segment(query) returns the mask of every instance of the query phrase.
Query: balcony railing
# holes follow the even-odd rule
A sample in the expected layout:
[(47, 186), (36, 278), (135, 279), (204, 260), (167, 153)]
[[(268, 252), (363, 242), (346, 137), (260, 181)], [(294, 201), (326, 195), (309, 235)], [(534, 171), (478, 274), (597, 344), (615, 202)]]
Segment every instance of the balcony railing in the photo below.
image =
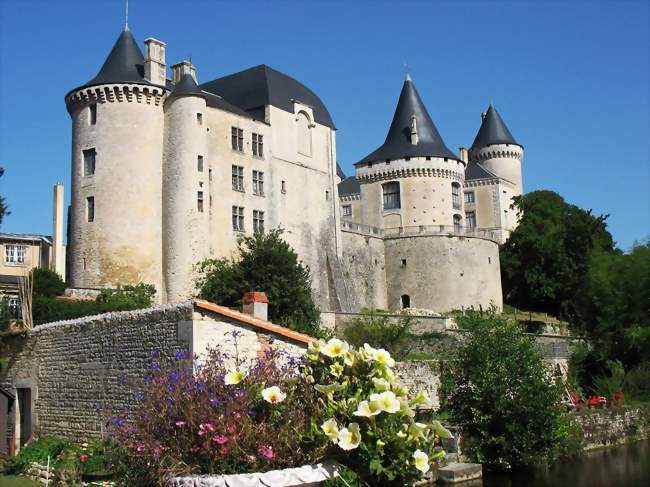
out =
[(485, 229), (473, 227), (463, 227), (451, 225), (427, 225), (396, 227), (388, 228), (383, 229), (342, 220), (341, 223), (341, 229), (352, 231), (358, 233), (380, 237), (393, 237), (408, 236), (431, 235), (465, 236), (482, 238), (498, 242), (500, 242), (500, 233), (498, 229)]

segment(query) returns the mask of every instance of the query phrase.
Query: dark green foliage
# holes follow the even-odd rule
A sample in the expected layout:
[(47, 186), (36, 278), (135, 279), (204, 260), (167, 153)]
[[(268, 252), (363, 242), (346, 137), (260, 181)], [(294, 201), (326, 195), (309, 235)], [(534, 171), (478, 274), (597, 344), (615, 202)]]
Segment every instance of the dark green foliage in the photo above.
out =
[(57, 299), (34, 294), (33, 303), (33, 320), (36, 325), (56, 321), (71, 319), (114, 311), (122, 311), (146, 308), (152, 305), (156, 289), (151, 285), (141, 283), (135, 286), (126, 286), (120, 287), (116, 290), (103, 290), (95, 301)]
[(64, 293), (66, 286), (64, 282), (57, 273), (48, 269), (36, 268), (33, 272), (33, 294), (46, 297), (53, 297), (62, 295)]
[(465, 332), (456, 361), (450, 362), (443, 384), (444, 394), (444, 408), (450, 412), (454, 423), (461, 426), (468, 440), (465, 450), (475, 461), (499, 468), (530, 465), (542, 462), (556, 454), (566, 431), (561, 419), (563, 414), (558, 406), (562, 396), (562, 387), (553, 380), (532, 338), (524, 335), (518, 324), (491, 313), (482, 315), (473, 311), (458, 319), (459, 328)]
[(300, 262), (296, 253), (282, 238), (282, 229), (275, 229), (265, 233), (257, 233), (252, 236), (241, 236), (238, 242), (239, 260), (217, 259), (203, 261), (198, 266), (199, 278), (197, 282), (200, 297), (224, 306), (241, 307), (243, 293), (251, 291), (265, 292), (269, 299), (269, 319), (297, 330), (312, 334), (318, 331), (319, 313), (312, 300), (309, 269)]
[(357, 317), (347, 324), (343, 332), (344, 337), (347, 342), (357, 347), (361, 347), (366, 343), (376, 348), (382, 348), (388, 351), (397, 360), (402, 360), (413, 351), (417, 343), (410, 331), (412, 327), (412, 318), (406, 315), (395, 319), (388, 316), (381, 310), (362, 310), (363, 316)]
[(65, 449), (70, 446), (69, 442), (53, 437), (42, 437), (29, 443), (21, 448), (18, 455), (10, 459), (9, 466), (10, 473), (20, 473), (24, 472), (30, 467), (32, 463), (36, 462), (40, 464), (46, 464), (49, 455), (51, 459), (51, 463), (54, 464), (59, 454)]
[(613, 242), (605, 223), (607, 216), (598, 216), (565, 202), (561, 196), (551, 191), (535, 191), (516, 198), (514, 205), (522, 214), (521, 222), (501, 249), (500, 256), (505, 301), (520, 308), (547, 312), (571, 319), (574, 314), (573, 302), (585, 280), (592, 251), (613, 252)]

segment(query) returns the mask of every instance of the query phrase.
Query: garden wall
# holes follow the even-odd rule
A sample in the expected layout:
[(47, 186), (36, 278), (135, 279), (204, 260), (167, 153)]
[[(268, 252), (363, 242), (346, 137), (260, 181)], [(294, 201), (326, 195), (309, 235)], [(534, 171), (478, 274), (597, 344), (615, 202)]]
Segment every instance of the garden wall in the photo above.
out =
[(579, 413), (575, 413), (575, 418), (582, 430), (583, 438), (583, 449), (587, 451), (600, 448), (618, 445), (650, 437), (650, 407), (640, 408), (625, 406), (599, 410), (589, 410)]

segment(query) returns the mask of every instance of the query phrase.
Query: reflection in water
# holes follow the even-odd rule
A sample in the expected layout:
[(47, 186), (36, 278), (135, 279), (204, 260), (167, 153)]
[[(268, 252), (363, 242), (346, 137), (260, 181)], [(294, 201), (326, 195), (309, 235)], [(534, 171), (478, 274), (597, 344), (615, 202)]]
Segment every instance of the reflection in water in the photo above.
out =
[(493, 474), (486, 474), (484, 479), (460, 484), (464, 487), (618, 487), (645, 487), (650, 486), (650, 441), (642, 441), (615, 448), (600, 450), (582, 455), (578, 457), (561, 461), (548, 467), (540, 467), (532, 470)]

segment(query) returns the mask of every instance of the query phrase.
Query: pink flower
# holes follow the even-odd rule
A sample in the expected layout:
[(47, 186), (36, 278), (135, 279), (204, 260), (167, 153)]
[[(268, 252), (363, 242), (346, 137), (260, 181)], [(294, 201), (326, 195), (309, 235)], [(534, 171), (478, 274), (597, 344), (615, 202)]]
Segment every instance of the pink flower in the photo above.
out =
[(140, 453), (144, 452), (145, 450), (145, 446), (142, 444), (141, 444), (137, 446), (136, 451)]
[(219, 444), (220, 445), (224, 445), (226, 442), (227, 444), (228, 439), (226, 436), (222, 435), (217, 435), (212, 438), (212, 441)]
[(233, 433), (236, 431), (236, 426), (231, 424), (228, 424), (226, 427), (227, 431), (232, 434)]
[(235, 419), (239, 420), (242, 417), (240, 413), (239, 412), (235, 412), (233, 415)]
[(247, 455), (247, 459), (251, 461), (255, 461), (257, 460), (256, 456), (252, 455)]
[(86, 454), (82, 454), (81, 453), (80, 458), (81, 463), (85, 463), (87, 461), (88, 457)]
[(176, 421), (175, 425), (178, 427), (182, 427), (186, 425), (186, 422), (184, 421)]
[(200, 450), (200, 446), (199, 445), (195, 445), (191, 447), (190, 451), (193, 453), (195, 453), (199, 451)]
[(272, 447), (273, 446), (261, 446), (258, 450), (262, 455), (269, 459), (271, 459), (274, 457), (274, 453)]
[(227, 455), (230, 451), (230, 450), (228, 447), (224, 446), (222, 446), (219, 451), (219, 453), (222, 457), (223, 456)]
[(204, 430), (200, 430), (198, 433), (199, 436), (203, 436), (205, 435), (205, 431)]

